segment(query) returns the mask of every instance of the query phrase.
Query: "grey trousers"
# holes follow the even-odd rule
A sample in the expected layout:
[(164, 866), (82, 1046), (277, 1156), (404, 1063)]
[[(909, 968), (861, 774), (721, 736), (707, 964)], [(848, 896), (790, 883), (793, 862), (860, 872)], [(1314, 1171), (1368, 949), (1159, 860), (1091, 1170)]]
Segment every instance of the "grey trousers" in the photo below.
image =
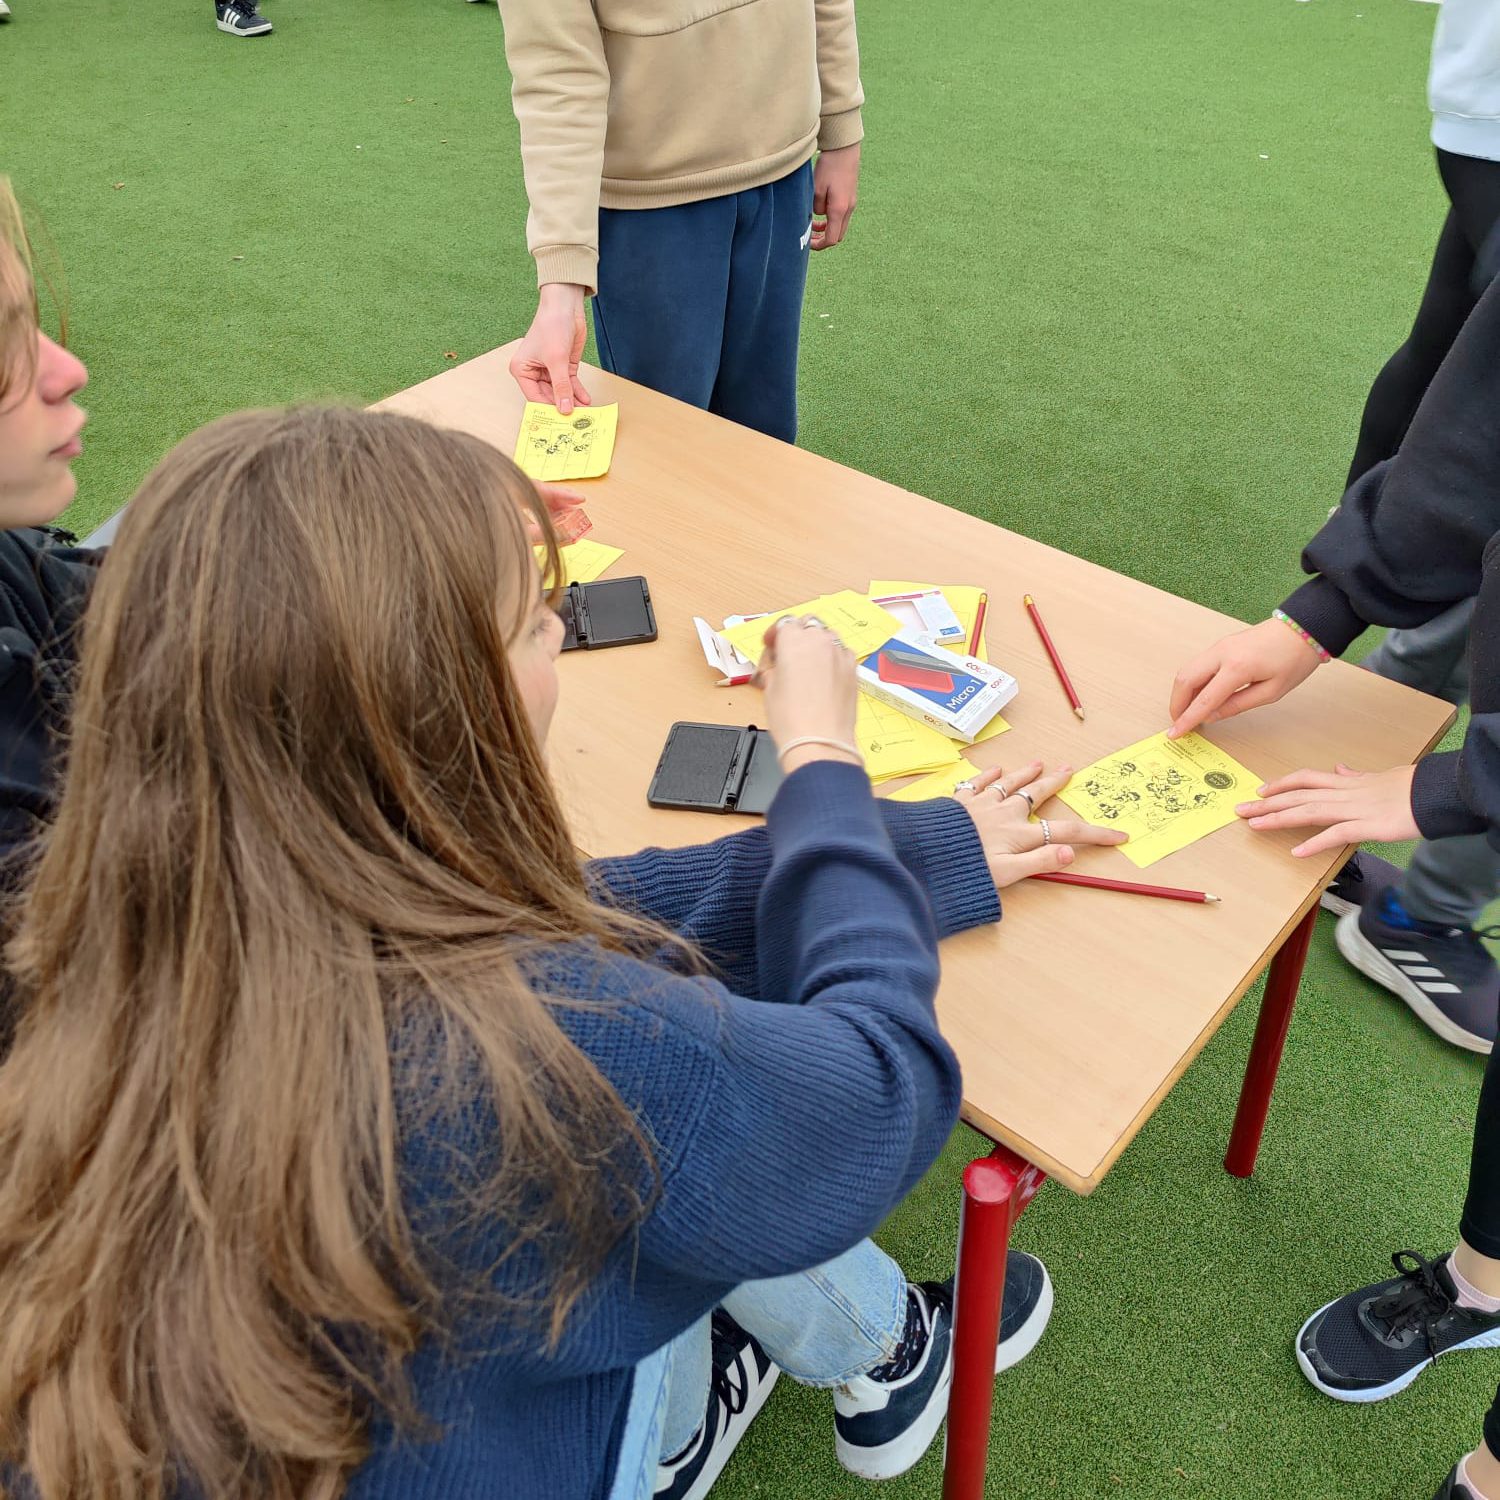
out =
[[(1472, 926), (1484, 908), (1500, 894), (1500, 855), (1482, 834), (1419, 842), (1400, 890), (1401, 902), (1410, 915), (1420, 920), (1451, 926)], [(1468, 698), (1467, 638), (1474, 600), (1454, 606), (1426, 624), (1412, 629), (1391, 631), (1384, 642), (1364, 660), (1363, 666), (1383, 676), (1460, 705)]]

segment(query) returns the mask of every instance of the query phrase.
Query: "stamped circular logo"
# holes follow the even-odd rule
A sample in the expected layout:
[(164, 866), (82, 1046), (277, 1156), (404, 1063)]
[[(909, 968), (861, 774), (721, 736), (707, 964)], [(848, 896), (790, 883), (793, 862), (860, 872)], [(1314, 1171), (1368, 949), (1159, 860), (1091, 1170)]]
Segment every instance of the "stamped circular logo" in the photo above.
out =
[(1223, 790), (1231, 788), (1235, 783), (1233, 777), (1226, 772), (1215, 770), (1206, 773), (1204, 778), (1207, 785), (1217, 790)]
[(584, 430), (588, 428), (592, 425), (593, 421), (592, 417), (578, 417), (572, 424), (576, 430)]

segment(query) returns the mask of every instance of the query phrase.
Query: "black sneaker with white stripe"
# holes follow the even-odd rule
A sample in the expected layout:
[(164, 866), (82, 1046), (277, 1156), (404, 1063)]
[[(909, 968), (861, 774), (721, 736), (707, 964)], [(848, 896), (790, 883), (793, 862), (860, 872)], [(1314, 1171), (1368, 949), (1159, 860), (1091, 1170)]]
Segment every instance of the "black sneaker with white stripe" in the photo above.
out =
[(1404, 872), (1395, 864), (1363, 850), (1357, 850), (1346, 861), (1320, 899), (1321, 908), (1340, 916), (1359, 909), (1373, 896), (1399, 881)]
[(1458, 1306), (1456, 1289), (1447, 1269), (1448, 1256), (1432, 1262), (1408, 1249), (1392, 1256), (1397, 1277), (1364, 1287), (1324, 1305), (1308, 1319), (1296, 1336), (1297, 1361), (1307, 1379), (1324, 1394), (1343, 1402), (1368, 1403), (1385, 1399), (1405, 1389), (1440, 1355), (1460, 1350), (1500, 1347), (1500, 1316)]
[(700, 1500), (707, 1495), (737, 1445), (767, 1399), (780, 1373), (756, 1340), (720, 1309), (712, 1317), (712, 1365), (705, 1419), (697, 1434), (680, 1453), (663, 1460), (658, 1468), (654, 1500)]
[[(891, 1479), (912, 1467), (928, 1449), (947, 1412), (952, 1372), (953, 1279), (943, 1282), (912, 1283), (908, 1288), (907, 1324), (893, 1360), (835, 1390), (835, 1445), (840, 1463), (851, 1472), (869, 1479)], [(1036, 1346), (1048, 1322), (1053, 1304), (1053, 1289), (1044, 1265), (1034, 1257), (1013, 1249), (1008, 1254), (1001, 1321), (994, 1368), (997, 1373), (1019, 1362)]]
[(1500, 936), (1500, 929), (1449, 928), (1414, 920), (1405, 913), (1394, 889), (1389, 889), (1339, 920), (1334, 934), (1339, 951), (1352, 965), (1402, 999), (1427, 1026), (1446, 1041), (1475, 1053), (1490, 1054), (1500, 1019), (1500, 969), (1480, 938)]
[(273, 29), (271, 23), (258, 13), (256, 6), (257, 0), (217, 0), (215, 7), (217, 29), (236, 36), (251, 37), (269, 34)]

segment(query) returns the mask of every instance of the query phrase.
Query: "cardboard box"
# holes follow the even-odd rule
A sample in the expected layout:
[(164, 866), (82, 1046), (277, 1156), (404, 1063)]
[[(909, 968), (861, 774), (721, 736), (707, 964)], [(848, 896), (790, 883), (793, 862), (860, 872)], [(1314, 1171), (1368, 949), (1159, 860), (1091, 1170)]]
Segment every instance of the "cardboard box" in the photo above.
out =
[(999, 668), (933, 644), (931, 638), (915, 631), (901, 631), (856, 664), (857, 676), (861, 689), (956, 740), (971, 744), (982, 729), (1019, 692), (1016, 680)]

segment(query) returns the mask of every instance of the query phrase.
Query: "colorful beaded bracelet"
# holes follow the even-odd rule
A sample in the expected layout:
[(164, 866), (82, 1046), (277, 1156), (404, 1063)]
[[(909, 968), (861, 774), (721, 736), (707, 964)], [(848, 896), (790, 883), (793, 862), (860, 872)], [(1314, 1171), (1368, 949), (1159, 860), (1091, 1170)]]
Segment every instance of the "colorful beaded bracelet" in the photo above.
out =
[(1327, 650), (1305, 629), (1282, 610), (1278, 608), (1273, 611), (1273, 618), (1283, 623), (1288, 627), (1316, 652), (1321, 662), (1331, 661), (1331, 653)]

